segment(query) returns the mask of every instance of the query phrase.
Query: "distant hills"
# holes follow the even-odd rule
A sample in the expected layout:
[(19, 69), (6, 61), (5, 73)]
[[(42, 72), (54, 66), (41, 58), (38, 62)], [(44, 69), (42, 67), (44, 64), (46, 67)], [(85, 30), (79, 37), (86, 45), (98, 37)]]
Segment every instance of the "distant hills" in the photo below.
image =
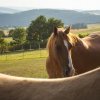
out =
[(1, 7), (0, 8), (0, 14), (13, 14), (19, 12), (18, 10), (9, 8)]
[(97, 15), (100, 15), (100, 10), (92, 10), (88, 11), (83, 11), (86, 13)]
[(89, 24), (100, 23), (100, 13), (99, 9), (98, 11), (83, 11), (67, 10), (63, 10), (47, 9), (35, 9), (31, 10), (20, 12), (11, 13), (7, 14), (9, 13), (1, 13), (0, 11), (0, 27), (7, 26), (28, 26), (31, 22), (33, 20), (40, 15), (43, 15), (47, 17), (48, 18), (52, 17), (60, 19), (64, 22), (65, 25), (79, 23), (84, 23)]

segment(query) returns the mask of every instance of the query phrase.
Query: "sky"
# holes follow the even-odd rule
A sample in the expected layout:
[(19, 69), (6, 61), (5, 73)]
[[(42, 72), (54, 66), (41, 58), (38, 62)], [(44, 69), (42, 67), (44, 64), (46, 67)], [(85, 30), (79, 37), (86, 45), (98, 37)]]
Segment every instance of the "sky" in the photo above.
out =
[(73, 10), (71, 9), (75, 10), (73, 9), (78, 10), (100, 10), (100, 0), (0, 0), (0, 7), (6, 7), (20, 9), (26, 10), (27, 9), (32, 9), (37, 8), (39, 9), (44, 8), (59, 9), (68, 9)]

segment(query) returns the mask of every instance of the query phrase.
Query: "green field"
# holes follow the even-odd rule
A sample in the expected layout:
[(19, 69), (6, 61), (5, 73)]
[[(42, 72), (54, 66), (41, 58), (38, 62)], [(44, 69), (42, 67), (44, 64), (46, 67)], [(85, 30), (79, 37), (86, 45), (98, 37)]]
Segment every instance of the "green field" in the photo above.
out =
[(8, 56), (7, 60), (5, 55), (3, 55), (1, 56), (0, 54), (0, 72), (3, 73), (12, 75), (21, 76), (28, 77), (32, 77), (37, 78), (35, 77), (39, 78), (37, 77), (42, 78), (47, 78), (48, 76), (46, 72), (45, 61), (47, 56), (47, 52), (48, 51), (44, 50), (39, 51), (41, 50), (38, 50), (34, 51), (24, 52), (24, 57), (23, 59), (23, 54), (22, 52), (18, 53), (14, 52), (16, 53), (12, 53), (7, 55)]
[(26, 51), (20, 51), (16, 52), (8, 53), (1, 55), (0, 56), (0, 61), (6, 61), (11, 60), (15, 60), (28, 59), (32, 59), (45, 58), (47, 57), (47, 50), (43, 49), (44, 50), (40, 50)]
[(87, 26), (89, 27), (86, 29), (77, 29), (70, 31), (73, 33), (82, 34), (86, 34), (84, 33), (89, 34), (96, 32), (100, 32), (100, 24), (91, 24)]

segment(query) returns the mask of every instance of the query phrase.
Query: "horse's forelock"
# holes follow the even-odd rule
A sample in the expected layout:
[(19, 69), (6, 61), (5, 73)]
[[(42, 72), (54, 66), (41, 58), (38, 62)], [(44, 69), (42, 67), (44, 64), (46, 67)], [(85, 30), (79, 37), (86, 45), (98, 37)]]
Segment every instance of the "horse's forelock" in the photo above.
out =
[[(59, 62), (61, 62), (61, 60), (63, 60), (63, 58), (65, 58), (66, 55), (67, 53), (67, 50), (64, 45), (63, 39), (60, 36), (55, 36), (52, 34), (49, 38), (48, 40), (47, 47), (49, 52), (49, 56), (55, 57), (56, 60), (58, 60)], [(61, 34), (60, 34), (61, 35)], [(63, 35), (63, 34), (62, 35)], [(60, 60), (60, 61), (59, 60)]]

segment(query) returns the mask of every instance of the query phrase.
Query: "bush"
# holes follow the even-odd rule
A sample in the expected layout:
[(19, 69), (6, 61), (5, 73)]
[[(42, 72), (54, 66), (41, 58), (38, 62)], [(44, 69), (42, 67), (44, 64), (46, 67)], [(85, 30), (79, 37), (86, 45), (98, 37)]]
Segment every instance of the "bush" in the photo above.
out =
[(89, 35), (89, 33), (80, 33), (77, 35), (81, 38), (83, 38)]
[(5, 39), (0, 38), (0, 52), (1, 54), (7, 51), (7, 43), (3, 40)]
[(9, 31), (9, 35), (7, 36), (12, 37), (13, 33), (14, 33), (14, 29), (12, 29)]

